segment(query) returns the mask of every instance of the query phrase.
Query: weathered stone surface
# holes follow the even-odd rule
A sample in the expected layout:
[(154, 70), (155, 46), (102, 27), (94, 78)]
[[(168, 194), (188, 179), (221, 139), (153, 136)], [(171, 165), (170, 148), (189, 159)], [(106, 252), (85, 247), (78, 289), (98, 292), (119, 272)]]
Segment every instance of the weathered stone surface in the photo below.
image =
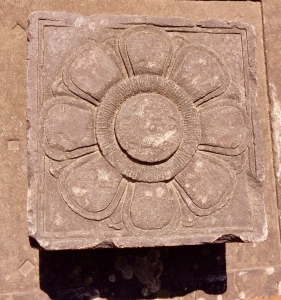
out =
[[(258, 298), (265, 294), (270, 295), (280, 295), (280, 278), (281, 272), (280, 268), (270, 267), (256, 270), (241, 270), (227, 273), (227, 288), (225, 293), (213, 295), (209, 295), (203, 291), (196, 291), (196, 295), (195, 299), (222, 300), (226, 300), (231, 299), (236, 300), (251, 299), (255, 299), (259, 300)], [(273, 297), (272, 300), (277, 300), (281, 298), (281, 297)], [(262, 298), (271, 300), (271, 298)]]
[(213, 20), (192, 22), (185, 19), (129, 16), (95, 15), (88, 17), (64, 13), (37, 12), (30, 15), (28, 32), (29, 42), (28, 89), (28, 159), (29, 181), (28, 204), (29, 235), (35, 238), (44, 249), (60, 249), (115, 246), (120, 247), (198, 244), (205, 242), (249, 241), (254, 242), (262, 241), (268, 236), (263, 199), (263, 169), (262, 146), (259, 116), (256, 104), (256, 60), (254, 27), (243, 23), (217, 21)]
[[(117, 139), (121, 146), (131, 157), (143, 162), (156, 163), (167, 159), (176, 152), (182, 139), (182, 127), (181, 116), (176, 106), (166, 98), (158, 94), (142, 93), (144, 94), (138, 94), (126, 100), (126, 101), (122, 106), (116, 117), (115, 124), (115, 132)], [(136, 133), (136, 127), (138, 130)]]
[[(55, 300), (55, 296), (61, 300), (63, 296), (68, 300), (72, 297), (89, 297), (96, 294), (96, 289), (100, 291), (101, 296), (94, 299), (117, 299), (114, 293), (123, 291), (119, 299), (144, 299), (143, 293), (148, 293), (147, 287), (132, 273), (131, 264), (135, 249), (121, 249), (117, 257), (122, 256), (127, 259), (127, 266), (119, 272), (115, 267), (116, 259), (108, 249), (88, 251), (92, 255), (86, 255), (84, 251), (38, 251), (30, 247), (26, 232), (26, 195), (27, 191), (26, 158), (26, 78), (27, 54), (26, 32), (28, 15), (35, 10), (62, 11), (78, 13), (83, 15), (100, 14), (117, 14), (175, 16), (189, 19), (195, 22), (202, 19), (236, 20), (254, 25), (256, 31), (258, 87), (257, 100), (261, 118), (265, 168), (264, 195), (267, 215), (269, 234), (266, 242), (256, 243), (227, 243), (225, 254), (212, 253), (204, 259), (199, 253), (208, 253), (203, 244), (193, 251), (193, 246), (175, 247), (175, 252), (161, 247), (159, 260), (163, 262), (163, 272), (159, 278), (161, 286), (157, 294), (153, 294), (152, 298), (163, 299), (186, 300), (236, 299), (237, 294), (228, 294), (236, 288), (229, 272), (236, 271), (263, 270), (274, 267), (275, 271), (273, 275), (269, 275), (265, 285), (265, 273), (256, 273), (247, 280), (242, 276), (239, 292), (244, 291), (247, 300), (252, 294), (261, 299), (277, 300), (281, 297), (267, 298), (271, 295), (278, 295), (281, 291), (280, 276), (277, 271), (280, 264), (280, 237), (273, 171), (268, 102), (266, 75), (272, 74), (271, 81), (280, 82), (278, 40), (280, 16), (280, 0), (262, 1), (262, 12), (260, 3), (255, 1), (213, 1), (129, 0), (91, 0), (71, 1), (27, 0), (5, 0), (0, 3), (0, 35), (1, 39), (0, 54), (0, 79), (1, 85), (0, 152), (1, 160), (0, 177), (0, 207), (0, 242), (1, 246), (0, 257), (0, 299), (10, 300), (15, 299), (49, 299), (48, 292)], [(224, 262), (226, 269), (227, 291), (217, 294), (202, 293), (198, 290), (191, 293), (197, 274), (213, 273), (217, 271), (218, 262)], [(25, 278), (18, 270), (27, 259), (36, 267)], [(272, 58), (270, 70), (265, 68), (264, 49), (268, 49), (268, 36), (272, 42), (273, 50), (266, 58)], [(57, 165), (50, 162), (51, 170), (55, 177), (66, 162)], [(214, 280), (209, 282), (210, 286), (219, 287), (223, 276), (212, 276)], [(231, 162), (236, 169), (241, 158), (237, 156), (235, 162)], [(248, 293), (253, 285), (257, 288), (255, 293)], [(263, 19), (267, 29), (263, 35)], [(14, 145), (8, 142), (17, 141)], [(136, 255), (143, 257), (145, 253)], [(99, 268), (94, 262), (99, 262)]]
[(277, 11), (281, 11), (281, 1), (263, 1), (264, 17), (264, 29), (266, 34), (265, 37), (266, 45), (265, 52), (267, 60), (268, 76), (268, 86), (270, 101), (270, 106), (272, 130), (273, 143), (274, 159), (276, 180), (276, 187), (278, 198), (278, 204), (279, 210), (281, 207), (281, 148), (280, 144), (281, 136), (281, 102), (280, 104), (281, 86), (280, 81), (278, 80), (280, 68), (281, 68), (280, 59), (278, 54), (281, 49), (280, 43), (276, 43), (276, 40), (281, 40), (281, 21), (277, 18), (270, 17)]

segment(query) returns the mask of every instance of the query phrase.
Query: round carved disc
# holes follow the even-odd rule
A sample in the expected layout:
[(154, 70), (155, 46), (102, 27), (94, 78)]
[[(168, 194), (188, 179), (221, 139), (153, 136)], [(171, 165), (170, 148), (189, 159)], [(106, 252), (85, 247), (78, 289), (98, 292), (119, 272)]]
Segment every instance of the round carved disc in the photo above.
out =
[(119, 143), (124, 150), (132, 157), (138, 160), (146, 162), (158, 162), (169, 158), (177, 149), (181, 141), (182, 135), (182, 127), (181, 116), (175, 104), (164, 96), (152, 93), (140, 93), (126, 100), (121, 107), (121, 108), (117, 115), (115, 123), (115, 132)]
[[(172, 178), (184, 169), (194, 155), (197, 148), (200, 134), (200, 123), (196, 108), (184, 90), (172, 81), (158, 75), (139, 75), (121, 81), (114, 85), (104, 96), (98, 109), (96, 124), (96, 132), (98, 144), (105, 159), (117, 170), (122, 174), (136, 181), (151, 182), (156, 182), (168, 180)], [(144, 114), (143, 119), (138, 114), (142, 115), (142, 109)], [(144, 105), (147, 98), (148, 107)]]

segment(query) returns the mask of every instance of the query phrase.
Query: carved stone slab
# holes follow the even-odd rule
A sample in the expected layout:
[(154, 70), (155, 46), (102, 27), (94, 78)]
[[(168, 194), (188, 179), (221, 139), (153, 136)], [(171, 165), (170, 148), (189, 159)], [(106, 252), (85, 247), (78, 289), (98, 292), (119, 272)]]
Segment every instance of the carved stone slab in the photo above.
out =
[(236, 22), (202, 21), (195, 24), (186, 19), (174, 18), (102, 15), (95, 15), (88, 17), (65, 13), (35, 12), (30, 17), (29, 36), (28, 97), (28, 158), (29, 170), (28, 223), (29, 233), (44, 249), (69, 249), (95, 247), (132, 247), (195, 244), (209, 242), (244, 241), (263, 241), (267, 235), (267, 230), (263, 200), (263, 168), (258, 110), (255, 103), (256, 91), (255, 42), (254, 29), (249, 25)]

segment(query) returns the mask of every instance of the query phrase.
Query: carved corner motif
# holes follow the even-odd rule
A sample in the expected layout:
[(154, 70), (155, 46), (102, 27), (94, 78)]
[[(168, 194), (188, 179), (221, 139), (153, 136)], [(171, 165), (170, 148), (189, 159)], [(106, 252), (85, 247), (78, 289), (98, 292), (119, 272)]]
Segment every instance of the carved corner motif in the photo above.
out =
[[(173, 27), (169, 19), (116, 16), (100, 16), (84, 17), (68, 14), (53, 13), (51, 18), (43, 19), (39, 14), (32, 17), (30, 33), (36, 35), (29, 45), (29, 51), (37, 54), (36, 59), (31, 59), (29, 67), (29, 85), (33, 84), (34, 78), (31, 72), (37, 70), (37, 96), (29, 93), (29, 109), (38, 115), (33, 120), (30, 116), (31, 127), (29, 134), (30, 169), (36, 182), (31, 183), (32, 194), (29, 199), (30, 206), (36, 207), (32, 227), (36, 222), (37, 239), (45, 248), (56, 249), (102, 246), (107, 240), (118, 246), (143, 246), (192, 244), (214, 241), (224, 234), (236, 234), (243, 240), (254, 241), (265, 238), (266, 227), (262, 191), (262, 158), (255, 99), (255, 66), (252, 60), (253, 55), (254, 33), (250, 26), (239, 23), (200, 23), (187, 26), (185, 19), (178, 19)], [(238, 45), (233, 53), (231, 48), (238, 40)], [(63, 38), (67, 32), (73, 40)], [(58, 54), (58, 59), (52, 56), (55, 50)], [(64, 222), (70, 222), (68, 228)], [(227, 49), (220, 54), (220, 49)]]

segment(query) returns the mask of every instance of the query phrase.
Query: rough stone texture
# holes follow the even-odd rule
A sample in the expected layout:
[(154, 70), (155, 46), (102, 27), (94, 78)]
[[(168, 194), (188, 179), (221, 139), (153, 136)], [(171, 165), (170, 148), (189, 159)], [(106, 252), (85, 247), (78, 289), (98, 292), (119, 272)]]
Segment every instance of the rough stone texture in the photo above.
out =
[(173, 18), (103, 15), (84, 16), (64, 13), (36, 12), (29, 16), (28, 40), (28, 174), (29, 178), (28, 205), (29, 234), (45, 249), (68, 249), (116, 246), (120, 247), (163, 246), (235, 241), (259, 242), (266, 239), (267, 231), (263, 199), (263, 157), (259, 115), (256, 104), (256, 60), (254, 27), (241, 22), (225, 22), (214, 20), (192, 22), (187, 19)]
[(117, 114), (115, 124), (115, 132), (117, 140), (120, 144), (122, 149), (126, 151), (131, 157), (144, 162), (156, 163), (169, 158), (175, 153), (179, 146), (182, 139), (182, 127), (181, 116), (177, 108), (166, 98), (157, 94), (143, 93), (145, 94), (138, 94), (126, 100)]
[(280, 43), (276, 43), (276, 40), (280, 40), (281, 36), (280, 30), (281, 26), (281, 21), (277, 18), (271, 18), (272, 12), (281, 10), (281, 1), (264, 1), (263, 6), (263, 10), (265, 14), (264, 19), (264, 30), (266, 34), (265, 39), (267, 45), (265, 54), (267, 58), (268, 80), (268, 86), (270, 102), (271, 106), (270, 108), (271, 114), (272, 134), (274, 145), (273, 149), (274, 153), (275, 172), (277, 180), (276, 185), (277, 192), (278, 198), (278, 202), (279, 210), (281, 207), (281, 149), (280, 145), (281, 135), (281, 106), (280, 99), (281, 89), (281, 85), (277, 75), (281, 67), (281, 65), (277, 53), (279, 53), (281, 49)]
[[(1, 38), (0, 55), (1, 88), (0, 101), (1, 105), (0, 132), (1, 177), (0, 184), (1, 199), (0, 222), (0, 245), (0, 299), (74, 299), (86, 299), (117, 299), (112, 293), (123, 291), (121, 299), (145, 299), (149, 298), (182, 300), (239, 299), (261, 298), (281, 294), (280, 257), (280, 243), (278, 219), (272, 161), (270, 127), (268, 113), (268, 100), (265, 73), (264, 47), (267, 52), (270, 48), (267, 37), (271, 35), (271, 55), (267, 57), (267, 64), (271, 56), (272, 62), (268, 75), (273, 72), (276, 83), (280, 82), (278, 68), (279, 57), (277, 49), (280, 17), (280, 0), (263, 1), (263, 16), (260, 3), (247, 1), (190, 1), (152, 0), (134, 1), (130, 0), (98, 1), (55, 1), (34, 0), (9, 1), (5, 0), (0, 3), (0, 34)], [(26, 162), (26, 75), (27, 63), (26, 32), (28, 15), (35, 10), (64, 11), (85, 15), (98, 14), (120, 14), (173, 16), (187, 18), (195, 22), (202, 19), (234, 20), (254, 25), (256, 30), (257, 52), (258, 94), (257, 100), (258, 108), (261, 113), (261, 123), (264, 151), (265, 172), (264, 193), (269, 233), (266, 241), (259, 243), (226, 244), (226, 250), (220, 245), (214, 245), (210, 248), (205, 246), (191, 246), (167, 248), (157, 248), (161, 255), (157, 258), (163, 263), (163, 270), (159, 278), (161, 286), (159, 291), (148, 296), (142, 295), (150, 292), (140, 278), (131, 273), (136, 256), (141, 257), (143, 261), (149, 261), (148, 249), (118, 249), (109, 249), (74, 251), (38, 251), (30, 247), (26, 232), (26, 195), (27, 191)], [(27, 260), (36, 267), (25, 277), (18, 270)], [(12, 146), (13, 150), (8, 150), (9, 141), (16, 141), (16, 147)], [(263, 36), (262, 19), (264, 19), (267, 30)], [(152, 267), (146, 270), (147, 277), (151, 278)], [(249, 272), (255, 275), (239, 276), (240, 272)], [(123, 259), (118, 259), (121, 255), (128, 261), (122, 265)], [(194, 287), (198, 277), (200, 283)], [(275, 300), (281, 297), (265, 298)], [(227, 289), (223, 291), (225, 280)], [(114, 266), (117, 260), (122, 263)], [(156, 259), (156, 267), (160, 263)]]

